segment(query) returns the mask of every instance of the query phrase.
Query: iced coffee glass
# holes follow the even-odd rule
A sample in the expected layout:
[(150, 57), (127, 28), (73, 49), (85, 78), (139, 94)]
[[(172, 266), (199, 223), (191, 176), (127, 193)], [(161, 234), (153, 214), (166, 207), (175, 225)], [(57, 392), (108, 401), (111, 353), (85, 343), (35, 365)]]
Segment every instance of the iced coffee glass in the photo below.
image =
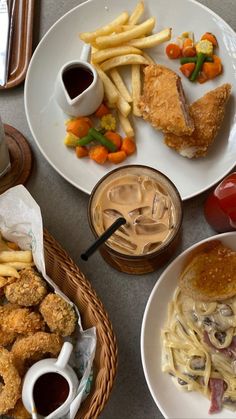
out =
[(168, 260), (173, 254), (179, 240), (182, 221), (182, 202), (178, 191), (175, 186), (164, 174), (150, 167), (138, 165), (122, 166), (110, 172), (101, 179), (95, 186), (91, 194), (88, 210), (88, 216), (91, 229), (96, 239), (118, 218), (123, 216), (126, 220), (126, 224), (121, 226), (100, 248), (101, 255), (111, 265), (118, 270), (132, 274), (142, 274), (154, 271)]

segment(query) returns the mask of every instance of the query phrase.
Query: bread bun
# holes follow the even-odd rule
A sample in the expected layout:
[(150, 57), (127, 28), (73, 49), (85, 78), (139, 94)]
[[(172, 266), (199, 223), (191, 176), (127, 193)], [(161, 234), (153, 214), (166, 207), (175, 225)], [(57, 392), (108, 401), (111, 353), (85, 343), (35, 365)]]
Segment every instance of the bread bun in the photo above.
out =
[(179, 278), (179, 285), (183, 293), (191, 297), (195, 300), (206, 301), (219, 301), (224, 300), (233, 296), (236, 294), (236, 252), (222, 244), (219, 240), (212, 240), (201, 245), (190, 254), (185, 267)]

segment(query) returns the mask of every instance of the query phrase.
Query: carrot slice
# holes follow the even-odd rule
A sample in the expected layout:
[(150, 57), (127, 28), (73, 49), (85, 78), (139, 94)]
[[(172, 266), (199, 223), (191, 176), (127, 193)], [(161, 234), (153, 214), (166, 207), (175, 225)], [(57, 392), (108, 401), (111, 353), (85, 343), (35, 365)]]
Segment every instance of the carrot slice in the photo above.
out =
[(168, 44), (166, 48), (166, 52), (167, 56), (171, 59), (176, 59), (180, 57), (181, 55), (181, 51), (180, 47), (177, 44), (171, 43), (169, 44)]
[(218, 47), (218, 43), (217, 39), (214, 34), (210, 33), (211, 32), (206, 32), (206, 33), (202, 35), (201, 40), (206, 40), (210, 41), (213, 45), (213, 46)]
[(125, 137), (123, 140), (122, 144), (121, 149), (122, 150), (128, 155), (129, 155), (133, 154), (136, 150), (136, 144), (133, 138), (129, 137)]
[(76, 146), (75, 150), (76, 154), (76, 155), (78, 158), (82, 158), (88, 156), (88, 151), (86, 147), (84, 146)]
[(104, 135), (104, 136), (116, 145), (118, 151), (120, 149), (122, 144), (122, 140), (121, 136), (117, 133), (112, 131), (107, 131)]
[(213, 58), (213, 62), (204, 62), (202, 69), (203, 74), (204, 73), (208, 80), (211, 79), (213, 79), (220, 74), (221, 74), (222, 70), (222, 65), (221, 60), (217, 55), (213, 55), (212, 58)]
[(110, 153), (108, 155), (108, 160), (113, 163), (116, 164), (120, 163), (125, 160), (127, 156), (125, 152), (121, 150), (116, 152)]
[(89, 130), (92, 124), (88, 117), (81, 118), (83, 117), (74, 119), (68, 121), (66, 125), (66, 131), (72, 133), (76, 136), (80, 138), (81, 138), (87, 135)]
[(196, 49), (194, 45), (193, 40), (190, 38), (186, 38), (184, 41), (182, 51), (182, 55), (185, 57), (192, 57), (196, 56)]
[(188, 78), (190, 77), (194, 70), (196, 65), (195, 63), (186, 63), (181, 66), (180, 67), (180, 71)]
[(103, 103), (102, 103), (96, 111), (95, 114), (96, 117), (101, 118), (103, 118), (101, 117), (107, 114), (111, 112), (110, 111), (108, 107)]
[(104, 146), (100, 145), (95, 145), (97, 146), (92, 146), (89, 151), (89, 157), (93, 160), (97, 162), (99, 164), (104, 164), (107, 159), (108, 155), (108, 151)]

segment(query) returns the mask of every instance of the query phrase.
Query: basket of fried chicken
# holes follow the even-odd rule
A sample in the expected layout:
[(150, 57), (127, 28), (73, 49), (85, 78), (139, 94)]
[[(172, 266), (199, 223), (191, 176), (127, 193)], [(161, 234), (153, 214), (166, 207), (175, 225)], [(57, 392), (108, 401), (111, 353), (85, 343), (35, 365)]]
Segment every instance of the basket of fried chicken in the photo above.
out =
[[(69, 362), (78, 379), (78, 386), (73, 400), (63, 418), (96, 418), (103, 408), (109, 396), (116, 372), (117, 352), (115, 337), (107, 315), (101, 303), (87, 280), (63, 249), (47, 231), (43, 231), (40, 209), (27, 190), (21, 185), (9, 190), (0, 196), (0, 346), (0, 417), (22, 419), (48, 417), (38, 412), (27, 409), (22, 398), (22, 390), (26, 376), (35, 364), (41, 360), (51, 358), (57, 360), (66, 341), (73, 347)], [(48, 418), (58, 417), (51, 412)], [(104, 378), (101, 383), (100, 375), (101, 371)], [(103, 339), (109, 334), (109, 339)]]

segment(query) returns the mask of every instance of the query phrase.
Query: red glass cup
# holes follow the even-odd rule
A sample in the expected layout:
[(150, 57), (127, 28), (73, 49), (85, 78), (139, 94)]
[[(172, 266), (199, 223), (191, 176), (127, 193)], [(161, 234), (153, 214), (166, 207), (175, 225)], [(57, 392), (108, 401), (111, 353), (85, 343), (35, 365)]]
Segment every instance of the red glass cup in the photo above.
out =
[(206, 201), (204, 207), (204, 211), (205, 217), (208, 223), (212, 226), (215, 231), (220, 232), (224, 232), (236, 230), (236, 171), (227, 176), (216, 188), (209, 196)]

